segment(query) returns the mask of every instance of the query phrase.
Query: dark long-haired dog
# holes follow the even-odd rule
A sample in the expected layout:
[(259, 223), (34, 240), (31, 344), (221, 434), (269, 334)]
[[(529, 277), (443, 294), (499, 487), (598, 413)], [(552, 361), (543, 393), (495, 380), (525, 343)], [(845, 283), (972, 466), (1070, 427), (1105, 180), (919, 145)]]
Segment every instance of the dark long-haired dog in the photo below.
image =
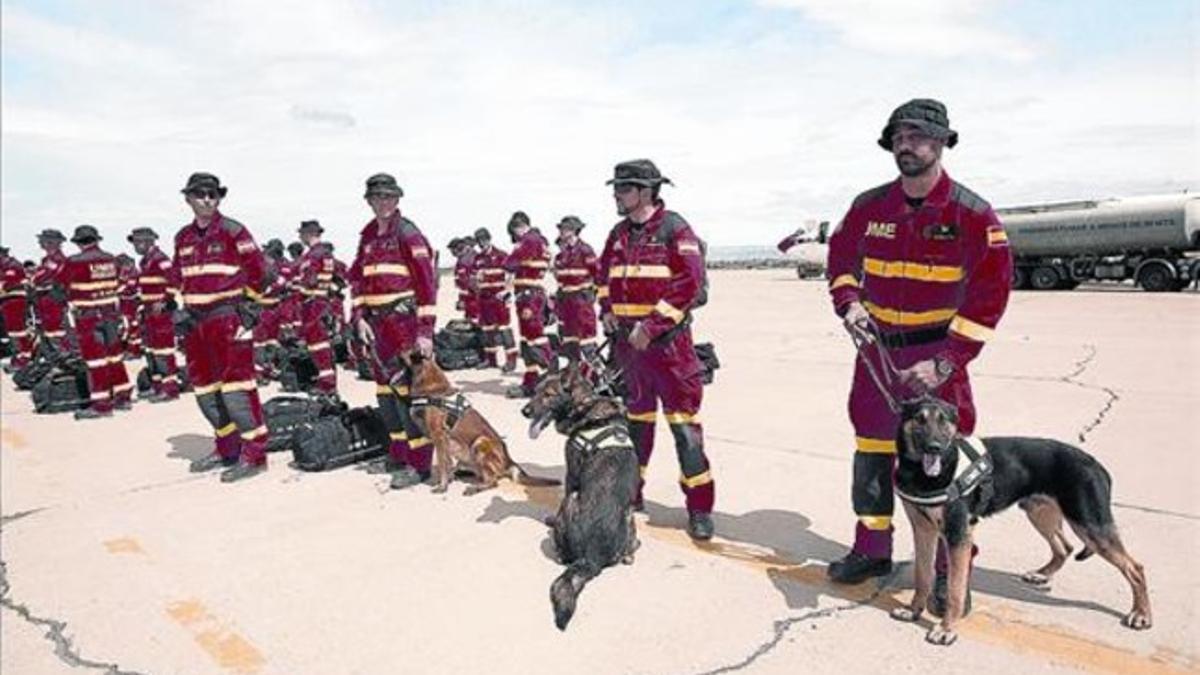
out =
[(535, 438), (553, 421), (557, 430), (568, 438), (565, 449), (566, 469), (563, 498), (555, 516), (547, 520), (559, 558), (568, 568), (553, 582), (550, 592), (556, 627), (565, 629), (575, 610), (577, 598), (587, 582), (599, 575), (603, 568), (622, 562), (630, 564), (638, 544), (634, 522), (632, 505), (638, 482), (637, 456), (628, 431), (624, 408), (618, 399), (596, 394), (592, 383), (575, 366), (558, 374), (549, 375), (540, 382), (532, 399), (521, 412), (530, 420), (530, 436)]
[(1018, 503), (1050, 547), (1053, 557), (1043, 566), (1022, 576), (1027, 583), (1043, 586), (1062, 567), (1072, 549), (1062, 531), (1064, 518), (1085, 546), (1075, 559), (1082, 560), (1096, 553), (1119, 569), (1132, 588), (1133, 606), (1121, 622), (1130, 629), (1147, 629), (1153, 623), (1144, 568), (1126, 552), (1115, 526), (1111, 508), (1111, 476), (1095, 458), (1077, 448), (1054, 440), (1010, 437), (964, 439), (958, 432), (956, 407), (940, 400), (929, 397), (903, 403), (897, 444), (898, 460), (895, 485), (913, 529), (915, 553), (915, 592), (910, 605), (892, 610), (892, 618), (904, 621), (918, 621), (930, 597), (938, 536), (945, 538), (949, 546), (948, 597), (941, 623), (932, 627), (925, 638), (933, 644), (948, 645), (955, 641), (954, 625), (962, 616), (969, 578), (973, 526), (980, 517), (990, 516)]

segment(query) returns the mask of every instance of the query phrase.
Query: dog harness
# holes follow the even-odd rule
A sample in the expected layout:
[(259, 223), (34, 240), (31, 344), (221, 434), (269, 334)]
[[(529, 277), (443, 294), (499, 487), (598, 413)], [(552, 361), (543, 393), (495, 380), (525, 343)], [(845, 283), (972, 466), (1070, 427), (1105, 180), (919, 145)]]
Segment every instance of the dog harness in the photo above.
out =
[[(990, 493), (992, 472), (994, 467), (990, 456), (982, 442), (973, 436), (956, 438), (953, 444), (959, 455), (958, 465), (955, 477), (947, 487), (931, 491), (912, 493), (905, 492), (896, 486), (894, 491), (903, 501), (924, 506), (933, 506), (949, 503), (977, 492), (985, 497)], [(973, 507), (979, 503), (984, 500), (975, 500)]]
[[(424, 410), (431, 406), (443, 410), (447, 415), (446, 429), (452, 429), (457, 423), (472, 407), (470, 403), (463, 394), (459, 394), (453, 398), (433, 397), (418, 397), (410, 399), (410, 406), (414, 419), (420, 420), (422, 426), (425, 426)], [(423, 433), (429, 434), (428, 428), (422, 428)]]
[(572, 434), (567, 441), (567, 453), (576, 452), (585, 455), (611, 449), (632, 449), (632, 442), (625, 424), (620, 423), (581, 429)]

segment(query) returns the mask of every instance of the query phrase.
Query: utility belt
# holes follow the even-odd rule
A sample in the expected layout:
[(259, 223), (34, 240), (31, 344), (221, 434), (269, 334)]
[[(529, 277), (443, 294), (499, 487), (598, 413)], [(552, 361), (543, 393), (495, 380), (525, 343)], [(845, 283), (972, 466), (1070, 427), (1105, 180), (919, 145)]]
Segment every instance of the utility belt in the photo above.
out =
[(184, 309), (194, 320), (199, 321), (237, 313), (237, 307), (243, 300), (235, 300), (233, 301), (223, 301), (214, 304), (203, 309), (199, 309), (194, 306), (186, 306)]
[(72, 310), (72, 315), (76, 320), (83, 319), (118, 320), (121, 318), (119, 310), (116, 306), (106, 306), (102, 307), (77, 308)]
[(362, 305), (360, 311), (365, 318), (382, 318), (391, 314), (397, 314), (405, 316), (415, 316), (417, 312), (417, 306), (415, 297), (406, 297), (386, 304), (378, 305)]
[(894, 349), (923, 345), (937, 342), (946, 338), (948, 334), (948, 326), (941, 326), (933, 328), (904, 332), (882, 333), (878, 336), (885, 348)]

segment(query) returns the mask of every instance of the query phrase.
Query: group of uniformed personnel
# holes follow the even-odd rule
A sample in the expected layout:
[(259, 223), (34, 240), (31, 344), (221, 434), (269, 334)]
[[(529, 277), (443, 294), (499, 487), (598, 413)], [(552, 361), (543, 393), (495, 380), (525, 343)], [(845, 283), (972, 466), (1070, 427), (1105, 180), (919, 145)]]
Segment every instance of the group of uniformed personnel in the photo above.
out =
[[(407, 354), (432, 356), (436, 311), (436, 253), (418, 227), (397, 209), (403, 192), (392, 175), (368, 177), (364, 196), (374, 216), (362, 229), (352, 266), (339, 264), (316, 221), (305, 221), (286, 261), (281, 241), (273, 240), (261, 252), (247, 228), (217, 210), (227, 190), (213, 174), (195, 173), (182, 190), (195, 218), (176, 235), (173, 260), (156, 248), (154, 232), (141, 227), (128, 237), (142, 257), (135, 282), (142, 309), (131, 315), (120, 300), (132, 298), (129, 272), (99, 246), (100, 236), (92, 226), (79, 226), (71, 240), (81, 251), (68, 259), (61, 253), (62, 233), (47, 229), (38, 238), (47, 256), (32, 274), (0, 248), (0, 312), (20, 365), (29, 359), (33, 340), (26, 321), (26, 284), (31, 286), (41, 338), (56, 343), (68, 338), (65, 308), (69, 306), (80, 351), (88, 366), (93, 405), (79, 417), (99, 417), (130, 404), (130, 385), (121, 362), (123, 350), (137, 350), (136, 341), (121, 338), (139, 325), (154, 366), (154, 396), (167, 401), (179, 395), (172, 338), (181, 332), (188, 373), (200, 408), (214, 430), (214, 452), (192, 463), (193, 472), (224, 466), (222, 481), (243, 479), (264, 469), (266, 429), (257, 390), (256, 349), (271, 349), (287, 331), (302, 340), (316, 365), (320, 392), (337, 392), (329, 337), (347, 326), (340, 299), (345, 286), (353, 299), (349, 326), (360, 339), (351, 357), (368, 362), (390, 439), (387, 463), (395, 489), (428, 481), (432, 446), (411, 416)], [(659, 411), (673, 434), (692, 538), (710, 539), (716, 487), (700, 421), (703, 369), (692, 345), (691, 312), (706, 301), (705, 247), (682, 216), (666, 209), (659, 190), (670, 182), (649, 159), (618, 163), (609, 183), (621, 220), (612, 228), (599, 257), (579, 236), (585, 224), (572, 215), (557, 223), (559, 252), (551, 262), (549, 243), (521, 210), (511, 215), (507, 228), (515, 248), (510, 254), (494, 246), (487, 228), (451, 241), (459, 310), (483, 332), (487, 366), (513, 372), (520, 352), (526, 370), (510, 396), (530, 396), (542, 375), (558, 366), (544, 327), (551, 308), (558, 321), (563, 357), (576, 362), (596, 349), (597, 311), (624, 379), (630, 431), (643, 473), (650, 460)], [(960, 428), (969, 433), (976, 419), (966, 369), (999, 322), (1007, 301), (1012, 265), (1005, 232), (988, 203), (949, 177), (941, 167), (941, 152), (958, 141), (941, 102), (917, 98), (894, 110), (877, 142), (894, 157), (901, 177), (858, 197), (830, 240), (829, 287), (835, 310), (855, 331), (870, 328), (894, 356), (904, 385), (941, 396), (958, 406)], [(848, 409), (856, 436), (852, 499), (858, 519), (851, 552), (828, 568), (833, 581), (852, 583), (891, 571), (892, 486), (898, 418), (858, 360)], [(558, 286), (552, 302), (542, 283), (551, 268)], [(520, 351), (510, 328), (512, 299), (517, 309)], [(634, 507), (643, 507), (640, 485)]]

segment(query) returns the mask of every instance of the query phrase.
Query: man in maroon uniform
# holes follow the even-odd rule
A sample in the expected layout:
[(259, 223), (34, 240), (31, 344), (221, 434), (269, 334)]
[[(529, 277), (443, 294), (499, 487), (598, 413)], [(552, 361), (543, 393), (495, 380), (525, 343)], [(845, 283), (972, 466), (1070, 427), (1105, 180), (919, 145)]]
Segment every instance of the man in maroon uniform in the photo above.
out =
[(32, 340), (27, 323), (27, 301), (26, 290), (27, 274), (25, 268), (20, 261), (10, 255), (8, 247), (0, 247), (0, 273), (2, 277), (0, 284), (0, 318), (5, 333), (11, 342), (13, 355), (5, 370), (14, 371), (27, 365), (31, 359), (32, 349)]
[(142, 346), (141, 329), (139, 318), (138, 281), (138, 269), (137, 265), (131, 256), (123, 253), (116, 256), (120, 286), (119, 291), (120, 307), (124, 322), (123, 338), (125, 355), (131, 358), (141, 357)]
[(454, 272), (455, 278), (455, 285), (458, 290), (457, 309), (463, 311), (465, 319), (475, 325), (479, 325), (480, 320), (479, 311), (478, 295), (475, 286), (475, 240), (470, 236), (451, 239), (449, 247), (456, 260)]
[(115, 257), (99, 248), (100, 237), (96, 229), (88, 224), (76, 228), (71, 241), (79, 246), (80, 252), (68, 258), (57, 279), (67, 290), (81, 355), (87, 365), (91, 407), (75, 412), (75, 419), (90, 419), (111, 416), (114, 408), (129, 409), (131, 402), (132, 388), (123, 361), (120, 334), (122, 319), (119, 306), (120, 272)]
[(403, 192), (392, 175), (381, 173), (367, 178), (365, 198), (376, 216), (362, 229), (355, 259), (348, 274), (354, 296), (353, 303), (360, 317), (356, 327), (371, 357), (379, 407), (390, 434), (389, 459), (392, 489), (403, 489), (429, 480), (433, 446), (410, 416), (410, 371), (404, 359), (415, 350), (427, 358), (433, 355), (433, 336), (436, 318), (436, 273), (433, 252), (427, 240), (414, 223), (401, 215), (397, 203)]
[(337, 382), (331, 341), (331, 329), (337, 325), (332, 313), (331, 302), (335, 265), (330, 246), (320, 240), (323, 229), (317, 220), (308, 220), (301, 223), (299, 231), (302, 242), (309, 248), (299, 259), (295, 282), (302, 298), (300, 337), (305, 341), (307, 349), (317, 370), (316, 388), (322, 394), (337, 394)]
[(67, 297), (65, 289), (60, 286), (56, 280), (67, 259), (61, 248), (66, 236), (56, 229), (47, 229), (38, 234), (37, 240), (45, 255), (33, 273), (30, 280), (34, 293), (34, 313), (41, 331), (41, 337), (59, 352), (68, 351), (67, 328)]
[[(901, 177), (859, 195), (830, 239), (827, 272), (834, 310), (851, 327), (864, 327), (873, 321), (911, 393), (931, 392), (957, 406), (961, 433), (972, 434), (976, 418), (966, 367), (993, 332), (1005, 308), (1011, 281), (1011, 260), (1006, 234), (988, 203), (947, 175), (940, 163), (943, 148), (955, 146), (958, 134), (950, 129), (945, 107), (937, 101), (917, 98), (895, 109), (877, 142), (892, 153)], [(898, 420), (859, 358), (855, 369), (848, 409), (856, 437), (851, 500), (858, 519), (852, 551), (828, 567), (830, 579), (851, 584), (891, 572), (893, 485)], [(940, 551), (934, 604), (945, 597), (944, 552)]]
[(550, 257), (548, 242), (538, 229), (531, 226), (528, 215), (519, 210), (510, 217), (508, 229), (515, 248), (505, 261), (504, 269), (514, 275), (513, 283), (516, 295), (518, 326), (521, 337), (520, 351), (526, 367), (520, 385), (509, 388), (506, 394), (511, 398), (527, 398), (532, 396), (538, 380), (545, 372), (558, 369), (555, 357), (549, 345), (549, 338), (545, 333), (545, 318), (548, 307), (546, 293), (541, 281), (549, 267)]
[(504, 357), (502, 371), (506, 373), (514, 371), (516, 367), (517, 348), (510, 326), (511, 316), (509, 302), (511, 295), (504, 264), (508, 256), (506, 252), (492, 245), (491, 233), (485, 228), (478, 228), (473, 236), (480, 249), (475, 258), (475, 278), (480, 306), (480, 318), (488, 364), (493, 367), (500, 365), (502, 353)]
[(300, 260), (304, 251), (304, 245), (300, 242), (292, 242), (287, 247), (289, 259), (281, 261), (279, 270), (281, 277), (284, 281), (284, 295), (280, 305), (280, 331), (283, 338), (289, 340), (298, 340), (301, 336), (303, 295), (300, 293), (297, 281)]
[(260, 385), (278, 377), (275, 369), (276, 355), (280, 345), (281, 302), (286, 292), (286, 282), (282, 269), (284, 265), (284, 247), (280, 239), (271, 239), (263, 247), (265, 276), (269, 281), (265, 287), (260, 302), (262, 309), (259, 319), (253, 330), (256, 371), (256, 375)]
[[(670, 183), (650, 160), (640, 159), (617, 164), (611, 181), (618, 212), (624, 218), (612, 228), (599, 264), (601, 311), (606, 331), (614, 336), (614, 356), (624, 369), (629, 425), (642, 470), (648, 465), (653, 447), (656, 412), (659, 401), (672, 433), (681, 469), (680, 482), (689, 515), (688, 534), (695, 539), (706, 540), (714, 535), (711, 514), (715, 499), (715, 486), (703, 445), (703, 434), (698, 415), (703, 394), (702, 367), (694, 351), (690, 328), (690, 311), (702, 295), (705, 265), (701, 242), (681, 215), (667, 210), (658, 192), (664, 183)], [(642, 502), (639, 484), (638, 507)]]
[(553, 267), (558, 286), (556, 296), (555, 309), (558, 320), (562, 349), (569, 362), (577, 363), (581, 357), (595, 350), (596, 326), (595, 300), (596, 296), (595, 278), (597, 271), (598, 260), (592, 248), (579, 237), (585, 224), (576, 216), (566, 216), (558, 223), (560, 251), (554, 260)]
[[(333, 243), (328, 243), (329, 250), (334, 264), (333, 270), (332, 289), (330, 293), (330, 311), (334, 321), (333, 334), (339, 336), (344, 340), (348, 340), (347, 321), (345, 298), (346, 290), (349, 284), (349, 266), (335, 255), (335, 247)], [(345, 344), (346, 354), (345, 367), (354, 371), (357, 367), (357, 361), (358, 357), (352, 344)]]
[(144, 335), (144, 350), (147, 354), (152, 390), (147, 399), (155, 403), (176, 400), (179, 396), (180, 390), (177, 372), (176, 347), (173, 314), (176, 304), (174, 295), (177, 291), (172, 280), (175, 276), (170, 259), (157, 245), (158, 234), (150, 228), (140, 227), (133, 230), (127, 238), (141, 258), (139, 262), (138, 292), (141, 309), (140, 321)]
[(213, 453), (191, 463), (190, 471), (201, 472), (225, 466), (220, 479), (228, 483), (258, 474), (266, 468), (265, 446), (267, 433), (255, 379), (252, 332), (265, 282), (264, 258), (247, 227), (223, 214), (217, 209), (227, 190), (212, 173), (193, 173), (182, 191), (196, 218), (178, 232), (175, 239), (174, 264), (184, 305), (180, 319), (189, 376), (199, 407), (214, 430), (215, 446)]

